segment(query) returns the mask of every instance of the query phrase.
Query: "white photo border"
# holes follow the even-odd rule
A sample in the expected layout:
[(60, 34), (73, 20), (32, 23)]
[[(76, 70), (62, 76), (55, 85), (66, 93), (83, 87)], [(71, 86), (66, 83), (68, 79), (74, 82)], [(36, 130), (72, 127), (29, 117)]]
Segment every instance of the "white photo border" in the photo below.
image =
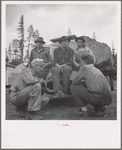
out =
[[(82, 149), (87, 148), (112, 148), (110, 149), (120, 148), (121, 142), (121, 128), (121, 90), (121, 48), (120, 44), (121, 40), (121, 12), (120, 14), (121, 8), (121, 3), (118, 1), (80, 1), (40, 1), (2, 1), (2, 12), (1, 17), (2, 23), (2, 27), (1, 29), (2, 33), (1, 56), (1, 67), (2, 71), (1, 78), (2, 83), (1, 98), (1, 126), (2, 139), (1, 142), (1, 148), (7, 149), (20, 148), (34, 148), (38, 149), (49, 148), (78, 148)], [(52, 120), (54, 121), (24, 121), (16, 120), (12, 121), (8, 120), (5, 120), (5, 102), (6, 98), (5, 93), (6, 93), (5, 86), (5, 55), (6, 33), (6, 24), (5, 20), (6, 16), (5, 11), (6, 13), (6, 4), (35, 4), (40, 4), (104, 4), (114, 4), (118, 5), (118, 23), (117, 21), (118, 27), (118, 33), (117, 58), (117, 99), (118, 103), (117, 108), (117, 120), (94, 120), (96, 121), (88, 120), (76, 121), (72, 120), (60, 121)], [(62, 124), (68, 124), (68, 126), (62, 126)]]

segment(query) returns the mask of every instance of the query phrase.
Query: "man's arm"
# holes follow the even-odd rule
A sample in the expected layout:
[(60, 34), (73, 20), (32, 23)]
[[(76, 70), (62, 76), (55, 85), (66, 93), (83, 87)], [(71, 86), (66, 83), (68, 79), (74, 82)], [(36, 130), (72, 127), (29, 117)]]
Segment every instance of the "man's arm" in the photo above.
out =
[(54, 49), (54, 50), (53, 63), (56, 67), (57, 66), (60, 64), (58, 64), (57, 55), (57, 49)]
[(50, 67), (52, 64), (52, 57), (50, 53), (50, 50), (48, 50), (47, 54), (47, 58), (48, 62), (47, 62), (45, 67)]
[(82, 66), (81, 66), (73, 81), (71, 82), (75, 85), (76, 84), (81, 84), (81, 80), (85, 80), (87, 73), (87, 69), (84, 65)]
[(47, 53), (47, 57), (49, 62), (52, 62), (52, 57), (50, 53), (50, 48)]
[(72, 49), (70, 49), (70, 54), (68, 55), (70, 55), (67, 63), (66, 64), (66, 65), (71, 66), (72, 66), (72, 65), (74, 61), (74, 50)]
[(74, 55), (74, 59), (73, 63), (75, 67), (80, 68), (80, 64), (78, 62), (77, 64), (76, 56), (77, 58), (76, 54), (77, 56), (76, 52)]
[(28, 69), (22, 71), (21, 73), (23, 81), (27, 84), (32, 84), (39, 83), (39, 80), (33, 76), (30, 68), (26, 68)]

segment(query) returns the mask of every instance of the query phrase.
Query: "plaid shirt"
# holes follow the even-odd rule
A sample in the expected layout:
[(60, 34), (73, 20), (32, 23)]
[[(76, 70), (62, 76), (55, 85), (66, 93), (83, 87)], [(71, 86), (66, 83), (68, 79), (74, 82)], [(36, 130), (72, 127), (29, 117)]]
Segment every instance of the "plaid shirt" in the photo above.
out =
[(54, 51), (54, 66), (57, 62), (59, 65), (65, 64), (71, 66), (72, 66), (74, 59), (74, 50), (68, 47), (67, 46), (66, 50), (63, 50), (62, 47), (58, 47), (60, 48), (56, 48)]
[(31, 52), (29, 62), (30, 64), (32, 60), (36, 58), (44, 59), (44, 61), (45, 63), (52, 62), (52, 55), (51, 57), (49, 48), (44, 47), (44, 49), (43, 47), (41, 51), (37, 51), (37, 48), (34, 48)]
[(80, 69), (76, 75), (72, 83), (77, 85), (82, 83), (80, 82), (83, 80), (85, 80), (85, 84), (89, 91), (93, 92), (102, 93), (110, 92), (110, 87), (105, 77), (100, 70), (93, 66), (95, 65), (91, 64), (89, 65), (82, 65), (80, 68)]

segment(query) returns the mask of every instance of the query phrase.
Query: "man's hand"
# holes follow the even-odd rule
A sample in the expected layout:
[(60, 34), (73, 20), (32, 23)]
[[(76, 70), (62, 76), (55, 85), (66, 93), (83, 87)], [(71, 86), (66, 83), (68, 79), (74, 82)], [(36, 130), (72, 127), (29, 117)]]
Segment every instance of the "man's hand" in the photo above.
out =
[(85, 83), (85, 80), (82, 79), (80, 82), (81, 83)]
[(87, 87), (86, 84), (85, 80), (81, 80), (80, 83), (85, 87)]
[(41, 84), (40, 83), (36, 83), (37, 88), (40, 88), (41, 86)]
[(38, 82), (40, 82), (40, 84), (45, 83), (45, 81), (46, 80), (42, 79)]
[(66, 64), (61, 65), (57, 64), (56, 63), (56, 67), (57, 67), (59, 72), (64, 70), (62, 69), (67, 66), (66, 65)]
[(66, 67), (66, 64), (62, 64), (64, 65), (61, 65), (61, 69), (62, 68)]
[(60, 73), (61, 70), (61, 66), (58, 66), (57, 68)]
[(68, 65), (64, 64), (62, 65), (61, 66), (60, 72), (61, 70), (63, 73), (63, 69)]
[(48, 63), (46, 63), (45, 65), (44, 63), (43, 69), (47, 68), (48, 67)]
[(61, 64), (60, 66), (57, 62), (55, 65), (57, 68), (60, 73), (61, 68)]

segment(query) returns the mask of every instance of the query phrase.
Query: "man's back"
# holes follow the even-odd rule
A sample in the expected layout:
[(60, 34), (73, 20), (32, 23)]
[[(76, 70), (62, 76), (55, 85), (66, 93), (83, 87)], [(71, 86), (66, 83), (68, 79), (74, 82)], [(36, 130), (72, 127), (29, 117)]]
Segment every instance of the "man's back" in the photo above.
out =
[(94, 92), (103, 93), (110, 91), (110, 87), (105, 77), (100, 70), (95, 67), (93, 66), (95, 65), (86, 65), (83, 67), (86, 67), (86, 73), (85, 71), (86, 75), (86, 85), (88, 86), (89, 90)]

